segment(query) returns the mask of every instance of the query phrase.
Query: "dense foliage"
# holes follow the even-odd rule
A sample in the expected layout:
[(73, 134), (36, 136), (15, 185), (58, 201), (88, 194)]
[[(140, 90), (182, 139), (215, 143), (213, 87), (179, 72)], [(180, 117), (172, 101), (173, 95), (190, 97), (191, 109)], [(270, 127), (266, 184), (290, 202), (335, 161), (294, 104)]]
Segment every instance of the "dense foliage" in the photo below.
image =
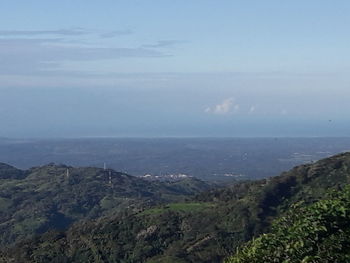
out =
[(12, 244), (18, 241), (53, 229), (64, 230), (73, 223), (79, 220), (95, 219), (104, 216), (124, 213), (127, 208), (129, 214), (146, 206), (172, 201), (182, 200), (189, 196), (209, 188), (208, 184), (195, 179), (189, 179), (185, 181), (171, 183), (149, 182), (142, 179), (113, 171), (90, 167), (86, 168), (75, 168), (62, 165), (56, 165), (52, 164), (23, 171), (17, 169), (8, 165), (0, 164), (0, 245)]
[[(243, 182), (221, 189), (216, 189), (204, 192), (191, 199), (166, 204), (142, 205), (136, 209), (120, 210), (120, 213), (107, 214), (92, 221), (78, 222), (63, 232), (48, 232), (31, 240), (23, 241), (12, 248), (6, 249), (0, 253), (0, 262), (42, 262), (115, 262), (163, 262), (220, 262), (234, 253), (236, 249), (252, 238), (270, 231), (273, 220), (282, 216), (289, 210), (292, 204), (303, 201), (305, 205), (311, 204), (323, 198), (329, 188), (337, 189), (342, 187), (350, 182), (350, 154), (342, 154), (331, 158), (325, 159), (313, 164), (299, 166), (277, 177), (251, 182)], [(112, 200), (109, 204), (113, 206), (119, 202)], [(143, 192), (146, 188), (143, 184), (142, 189), (132, 188)], [(169, 196), (163, 193), (163, 197)]]
[(333, 192), (331, 196), (324, 200), (319, 201), (309, 206), (303, 207), (294, 207), (289, 211), (287, 215), (277, 220), (273, 225), (272, 233), (264, 234), (250, 242), (245, 246), (233, 257), (225, 262), (230, 263), (278, 262), (291, 263), (305, 262), (322, 263), (350, 262), (350, 187), (348, 186), (345, 190), (337, 192)]
[(15, 167), (2, 163), (0, 163), (0, 180), (3, 179), (21, 179), (25, 177), (26, 175), (24, 171), (15, 168)]

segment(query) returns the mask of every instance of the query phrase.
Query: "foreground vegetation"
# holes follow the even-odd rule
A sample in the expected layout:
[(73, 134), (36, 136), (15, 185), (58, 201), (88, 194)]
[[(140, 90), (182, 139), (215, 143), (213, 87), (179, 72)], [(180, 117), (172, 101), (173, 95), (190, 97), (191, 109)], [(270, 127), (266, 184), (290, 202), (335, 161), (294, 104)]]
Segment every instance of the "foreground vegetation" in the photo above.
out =
[(284, 216), (274, 222), (272, 230), (269, 234), (264, 234), (250, 242), (239, 250), (237, 254), (226, 261), (226, 263), (243, 263), (266, 262), (278, 262), (293, 263), (304, 262), (323, 263), (350, 262), (350, 188), (348, 185), (345, 190), (332, 192), (327, 199), (318, 201), (314, 204), (305, 207), (295, 206)]

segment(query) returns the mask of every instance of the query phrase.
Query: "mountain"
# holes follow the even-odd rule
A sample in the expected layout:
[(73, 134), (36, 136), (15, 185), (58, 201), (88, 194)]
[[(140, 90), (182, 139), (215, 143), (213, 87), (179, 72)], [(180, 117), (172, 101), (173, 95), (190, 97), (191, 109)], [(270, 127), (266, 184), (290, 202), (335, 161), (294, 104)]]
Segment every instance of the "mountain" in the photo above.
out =
[(350, 182), (350, 153), (344, 153), (315, 163), (299, 166), (279, 176), (257, 181), (247, 182), (241, 182), (229, 187), (207, 191), (187, 200), (158, 205), (146, 206), (128, 213), (120, 213), (74, 224), (68, 230), (63, 232), (55, 231), (47, 232), (43, 235), (22, 242), (11, 248), (4, 250), (1, 255), (3, 262), (129, 262), (220, 262), (235, 252), (237, 248), (252, 238), (271, 230), (271, 224), (275, 219), (287, 214), (292, 205), (302, 201), (305, 205), (312, 204), (323, 198), (330, 189), (341, 189)]
[(66, 229), (72, 224), (80, 220), (94, 219), (104, 216), (122, 213), (133, 213), (141, 208), (172, 201), (180, 201), (192, 195), (208, 189), (209, 185), (196, 179), (189, 179), (184, 182), (150, 182), (123, 173), (91, 167), (77, 168), (61, 165), (51, 164), (23, 171), (5, 164), (0, 164), (0, 245), (9, 245), (26, 238), (55, 229), (62, 230)]

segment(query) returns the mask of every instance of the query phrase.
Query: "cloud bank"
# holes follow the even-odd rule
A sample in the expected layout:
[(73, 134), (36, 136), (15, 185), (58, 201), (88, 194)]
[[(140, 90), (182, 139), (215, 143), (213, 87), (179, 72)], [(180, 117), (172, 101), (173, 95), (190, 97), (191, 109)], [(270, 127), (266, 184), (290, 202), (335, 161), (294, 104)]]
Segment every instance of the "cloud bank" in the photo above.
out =
[[(149, 58), (162, 57), (166, 56), (164, 53), (155, 49), (146, 48), (141, 46), (137, 47), (98, 46), (90, 44), (83, 44), (76, 42), (67, 41), (63, 38), (37, 38), (12, 37), (10, 38), (0, 38), (0, 75), (26, 75), (41, 74), (51, 70), (59, 70), (61, 63), (69, 61), (87, 61), (110, 60), (125, 58)], [(25, 31), (28, 34), (46, 34), (49, 32), (58, 32), (56, 31), (39, 31), (31, 32)], [(11, 32), (3, 31), (0, 34), (11, 34)], [(19, 34), (24, 31), (16, 31), (12, 34)], [(70, 33), (59, 31), (64, 34)]]
[(102, 38), (111, 38), (119, 36), (128, 35), (132, 34), (133, 32), (130, 30), (116, 30), (114, 31), (106, 32), (99, 35)]
[(160, 40), (155, 44), (150, 44), (144, 45), (141, 47), (148, 48), (160, 48), (171, 47), (177, 44), (180, 44), (184, 42), (185, 41), (173, 40)]

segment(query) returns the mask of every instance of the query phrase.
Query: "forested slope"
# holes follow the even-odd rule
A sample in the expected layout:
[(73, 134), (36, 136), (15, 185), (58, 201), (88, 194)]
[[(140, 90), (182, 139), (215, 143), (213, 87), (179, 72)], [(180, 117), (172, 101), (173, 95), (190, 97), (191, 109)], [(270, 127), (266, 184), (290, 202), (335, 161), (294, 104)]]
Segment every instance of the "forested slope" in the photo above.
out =
[(251, 182), (243, 182), (227, 188), (208, 191), (198, 195), (190, 200), (142, 208), (131, 213), (104, 217), (97, 220), (76, 224), (64, 232), (52, 232), (21, 243), (14, 248), (5, 250), (2, 254), (3, 262), (180, 262), (219, 262), (235, 252), (236, 248), (252, 238), (270, 230), (272, 221), (276, 218), (285, 215), (293, 204), (302, 201), (306, 204), (311, 204), (323, 198), (330, 189), (341, 189), (350, 182), (350, 154), (346, 153), (322, 160), (317, 163), (299, 166), (277, 177)]
[(73, 223), (82, 220), (96, 219), (102, 216), (113, 215), (124, 213), (129, 214), (138, 211), (142, 208), (171, 201), (179, 201), (209, 188), (207, 184), (194, 178), (181, 182), (166, 183), (156, 182), (149, 182), (142, 179), (114, 171), (91, 167), (77, 168), (52, 164), (23, 171), (4, 164), (0, 164), (0, 245), (9, 245), (26, 238), (55, 229), (64, 230)]

